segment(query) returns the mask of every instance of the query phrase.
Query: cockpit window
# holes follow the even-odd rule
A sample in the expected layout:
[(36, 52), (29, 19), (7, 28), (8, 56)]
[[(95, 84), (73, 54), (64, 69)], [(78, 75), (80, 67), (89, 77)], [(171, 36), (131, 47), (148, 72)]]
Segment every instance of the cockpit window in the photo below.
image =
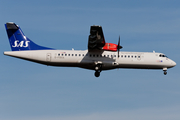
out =
[(160, 54), (159, 57), (168, 57), (166, 55), (162, 54)]

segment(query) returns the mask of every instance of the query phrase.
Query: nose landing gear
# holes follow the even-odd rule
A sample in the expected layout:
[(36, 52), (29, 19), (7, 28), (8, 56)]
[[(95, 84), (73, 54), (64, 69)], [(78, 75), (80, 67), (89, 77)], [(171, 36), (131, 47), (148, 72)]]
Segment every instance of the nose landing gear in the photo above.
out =
[(167, 73), (167, 71), (164, 71), (164, 75), (168, 74)]
[(167, 75), (167, 68), (163, 68), (164, 74), (165, 75)]

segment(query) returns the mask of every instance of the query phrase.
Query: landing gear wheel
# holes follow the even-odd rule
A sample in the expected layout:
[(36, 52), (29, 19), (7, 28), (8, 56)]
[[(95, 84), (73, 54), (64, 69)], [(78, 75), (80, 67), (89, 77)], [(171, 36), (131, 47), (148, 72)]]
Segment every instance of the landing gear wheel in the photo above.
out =
[(95, 77), (99, 77), (100, 75), (101, 70), (102, 72), (102, 64), (97, 64), (95, 67), (95, 74), (94, 72)]
[(164, 71), (164, 75), (167, 75), (167, 71)]
[(100, 76), (100, 72), (96, 71), (94, 75), (96, 76), (94, 77), (99, 77)]

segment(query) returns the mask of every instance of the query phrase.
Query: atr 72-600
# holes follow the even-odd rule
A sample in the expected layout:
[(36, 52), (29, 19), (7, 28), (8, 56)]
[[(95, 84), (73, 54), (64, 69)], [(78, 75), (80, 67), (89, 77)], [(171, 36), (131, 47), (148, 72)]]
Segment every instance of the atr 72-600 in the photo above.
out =
[(5, 26), (9, 40), (12, 51), (4, 52), (4, 55), (6, 55), (26, 60), (46, 65), (54, 66), (71, 67), (78, 67), (93, 70), (95, 71), (95, 77), (99, 77), (101, 71), (106, 70), (121, 68), (150, 69), (162, 69), (165, 76), (167, 73), (167, 69), (175, 66), (177, 64), (173, 60), (169, 59), (166, 55), (162, 53), (151, 52), (119, 52), (122, 47), (120, 44), (120, 36), (119, 39), (118, 44), (106, 43), (101, 26), (91, 26), (90, 31), (88, 42), (88, 49), (80, 51), (81, 50), (58, 50), (37, 45), (24, 35), (24, 34), (19, 26), (12, 22), (7, 22)]

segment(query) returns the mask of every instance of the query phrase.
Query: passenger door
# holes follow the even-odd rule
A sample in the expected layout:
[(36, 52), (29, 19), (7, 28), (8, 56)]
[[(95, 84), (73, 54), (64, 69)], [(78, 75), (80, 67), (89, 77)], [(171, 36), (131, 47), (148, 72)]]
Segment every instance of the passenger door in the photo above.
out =
[(51, 61), (51, 53), (47, 53), (46, 57), (46, 61)]

